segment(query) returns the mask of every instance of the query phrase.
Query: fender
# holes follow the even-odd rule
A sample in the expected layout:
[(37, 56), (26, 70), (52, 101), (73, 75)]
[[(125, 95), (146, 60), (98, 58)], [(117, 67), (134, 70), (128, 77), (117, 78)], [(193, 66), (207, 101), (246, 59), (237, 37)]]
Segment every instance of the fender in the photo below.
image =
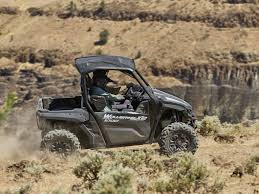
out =
[(163, 103), (163, 108), (174, 109), (175, 110), (182, 111), (186, 111), (187, 112), (185, 107), (184, 107), (180, 105), (176, 104), (165, 103), (164, 105)]

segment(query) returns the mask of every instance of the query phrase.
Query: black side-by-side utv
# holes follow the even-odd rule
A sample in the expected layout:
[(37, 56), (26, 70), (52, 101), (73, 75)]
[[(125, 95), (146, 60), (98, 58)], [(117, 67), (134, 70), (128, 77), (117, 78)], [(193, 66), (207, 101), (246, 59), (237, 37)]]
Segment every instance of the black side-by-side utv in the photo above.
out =
[[(136, 69), (133, 60), (128, 58), (116, 56), (90, 56), (75, 59), (75, 65), (81, 76), (81, 96), (62, 98), (43, 97), (39, 99), (36, 112), (38, 128), (42, 131), (42, 148), (55, 152), (62, 153), (70, 153), (83, 148), (91, 148), (114, 147), (131, 145), (148, 144), (158, 142), (163, 153), (170, 154), (181, 151), (195, 152), (198, 146), (195, 128), (195, 117), (192, 111), (192, 107), (185, 101), (177, 97), (153, 88), (146, 81)], [(90, 95), (90, 90), (93, 84), (92, 75), (97, 70), (116, 71), (135, 81), (135, 83), (127, 84), (127, 87), (122, 95), (131, 103), (131, 106), (120, 101), (109, 105), (113, 109), (105, 110), (108, 103), (104, 96)]]

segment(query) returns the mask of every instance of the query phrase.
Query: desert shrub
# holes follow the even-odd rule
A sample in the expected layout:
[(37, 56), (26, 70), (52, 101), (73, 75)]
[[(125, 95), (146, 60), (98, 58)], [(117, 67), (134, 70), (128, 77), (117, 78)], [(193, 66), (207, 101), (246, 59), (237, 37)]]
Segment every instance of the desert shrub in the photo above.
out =
[(67, 193), (61, 190), (55, 190), (51, 193), (54, 194), (64, 194)]
[(103, 0), (100, 2), (99, 9), (100, 11), (104, 11), (106, 6), (104, 0)]
[(206, 167), (196, 161), (195, 160), (192, 155), (188, 154), (183, 154), (185, 155), (177, 156), (179, 158), (172, 172), (168, 174), (168, 177), (160, 179), (157, 180), (154, 185), (156, 191), (159, 192), (189, 192), (192, 190), (196, 190), (203, 186), (204, 186), (205, 183), (208, 176), (208, 171)]
[(17, 98), (16, 93), (12, 92), (13, 93), (9, 93), (3, 105), (0, 109), (0, 121), (6, 118), (6, 117), (12, 109), (17, 100)]
[(22, 194), (26, 194), (31, 192), (31, 185), (29, 184), (22, 186), (18, 189), (16, 193)]
[(161, 172), (162, 171), (164, 167), (162, 161), (160, 160), (150, 160), (148, 164), (147, 163), (147, 167), (151, 170), (150, 171), (152, 174)]
[(205, 116), (203, 120), (201, 121), (199, 131), (200, 129), (199, 133), (204, 136), (208, 136), (216, 134), (220, 130), (221, 126), (221, 124), (219, 118), (216, 116)]
[[(170, 184), (170, 180), (171, 180), (169, 176), (162, 176), (161, 178), (157, 179), (154, 183), (154, 187), (157, 193), (158, 192), (162, 193), (166, 192), (170, 192), (172, 188), (171, 188)], [(174, 192), (174, 190), (171, 191)]]
[(77, 10), (78, 12), (76, 4), (72, 1), (70, 1), (70, 2), (66, 8), (66, 9), (71, 15), (73, 17), (77, 15)]
[(29, 174), (38, 178), (40, 178), (42, 173), (45, 173), (43, 172), (47, 171), (45, 167), (38, 163), (34, 162), (30, 162), (23, 170), (25, 172)]
[(95, 185), (92, 192), (94, 194), (101, 194), (99, 193), (106, 194), (122, 194), (120, 193), (126, 194), (130, 194), (134, 193), (134, 181), (135, 177), (134, 174), (134, 170), (131, 169), (127, 167), (123, 168), (121, 165), (117, 167), (113, 169), (112, 169), (105, 173), (103, 173), (99, 180)]
[(27, 194), (31, 193), (31, 185), (29, 184), (25, 184), (27, 185), (24, 185), (16, 189), (12, 190), (9, 189), (3, 192), (0, 191), (0, 193), (7, 194)]
[(257, 130), (258, 124), (256, 121), (244, 121), (244, 122), (236, 124), (224, 123), (222, 124), (222, 128), (221, 133), (232, 136), (250, 136), (255, 134)]
[(220, 180), (216, 179), (213, 184), (213, 185), (210, 186), (208, 190), (210, 193), (220, 193), (223, 189), (225, 185), (226, 184), (222, 181), (218, 181)]
[(138, 51), (134, 59), (138, 59), (141, 58), (142, 54), (141, 51)]
[[(42, 164), (35, 161), (22, 160), (20, 161), (9, 166), (8, 166), (6, 170), (9, 172), (13, 172), (18, 175), (22, 175), (22, 176), (23, 177), (27, 177), (34, 180), (34, 181), (38, 181), (41, 177), (43, 173), (49, 173), (50, 171), (43, 165)], [(19, 179), (21, 176), (16, 176), (15, 175), (15, 179)]]
[(248, 174), (255, 175), (257, 170), (257, 164), (256, 157), (252, 157), (245, 163), (244, 168), (244, 172)]
[(99, 40), (95, 42), (95, 45), (104, 45), (108, 42), (109, 32), (107, 29), (105, 29), (99, 33)]
[(151, 156), (153, 151), (151, 150), (126, 150), (124, 151), (123, 151), (115, 153), (115, 158), (116, 162), (115, 162), (118, 166), (118, 164), (122, 164), (125, 168), (125, 166), (135, 169), (142, 167), (144, 165), (148, 165), (151, 160)]
[(138, 193), (143, 193), (147, 191), (149, 187), (149, 182), (147, 178), (143, 176), (142, 177), (138, 177), (137, 180), (137, 189)]
[(85, 183), (91, 188), (94, 183), (98, 180), (99, 174), (100, 171), (104, 162), (104, 157), (102, 154), (98, 153), (91, 153), (93, 154), (88, 154), (82, 161), (74, 170), (73, 172), (78, 178), (82, 178)]
[(251, 160), (253, 160), (257, 163), (259, 163), (259, 155), (255, 155), (257, 156), (253, 156), (252, 155)]
[(102, 49), (98, 48), (100, 49), (97, 49), (95, 53), (97, 54), (95, 55), (102, 55), (103, 53)]
[(32, 16), (41, 16), (45, 13), (44, 12), (41, 8), (33, 7), (28, 8), (27, 10), (31, 17)]
[(17, 14), (19, 10), (15, 7), (0, 7), (0, 14), (4, 14), (15, 15)]

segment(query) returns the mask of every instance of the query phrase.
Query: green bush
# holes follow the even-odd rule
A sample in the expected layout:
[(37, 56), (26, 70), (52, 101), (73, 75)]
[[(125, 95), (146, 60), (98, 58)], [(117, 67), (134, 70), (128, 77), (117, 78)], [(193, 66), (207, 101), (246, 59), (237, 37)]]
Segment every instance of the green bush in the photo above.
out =
[(104, 30), (100, 32), (99, 37), (99, 41), (95, 42), (95, 45), (104, 45), (108, 42), (109, 32), (107, 29), (104, 29)]
[(99, 180), (95, 185), (93, 189), (92, 194), (130, 194), (135, 193), (134, 190), (134, 184), (135, 174), (133, 170), (127, 167), (123, 168), (121, 165), (117, 167), (113, 169), (112, 169), (106, 173), (103, 173)]
[(15, 193), (24, 194), (29, 194), (31, 191), (31, 186), (32, 185), (29, 184), (25, 185), (19, 188), (17, 192)]
[(137, 189), (138, 193), (145, 193), (148, 189), (150, 185), (149, 186), (149, 182), (148, 179), (144, 176), (140, 176), (142, 177), (138, 177), (137, 180)]
[(72, 17), (76, 16), (78, 11), (77, 8), (76, 4), (72, 1), (70, 1), (70, 2), (66, 9), (67, 9), (67, 11), (72, 15), (70, 16), (74, 16)]
[(142, 55), (141, 51), (138, 51), (134, 59), (136, 59), (134, 60), (138, 59), (142, 57)]
[(154, 159), (150, 161), (147, 165), (147, 167), (151, 170), (149, 171), (153, 174), (156, 173), (160, 173), (163, 169), (164, 168), (163, 164), (161, 160), (154, 160)]
[(200, 125), (199, 132), (202, 136), (206, 136), (215, 135), (217, 133), (218, 133), (222, 126), (221, 125), (219, 118), (216, 116), (205, 116), (203, 120), (201, 121)]
[(97, 54), (95, 55), (102, 55), (103, 53), (102, 49), (98, 48), (100, 49), (97, 49), (95, 53)]
[(100, 4), (99, 9), (100, 11), (104, 11), (106, 6), (104, 0), (102, 0)]
[(17, 100), (17, 96), (16, 93), (12, 92), (13, 93), (9, 93), (3, 105), (0, 109), (0, 121), (5, 119), (8, 114), (9, 114)]
[(1, 194), (27, 194), (32, 193), (31, 190), (31, 186), (32, 188), (31, 184), (27, 184), (25, 185), (18, 187), (20, 188), (13, 189), (9, 189), (4, 191), (0, 191)]
[(196, 190), (204, 186), (208, 176), (208, 171), (206, 167), (201, 164), (200, 164), (194, 159), (192, 155), (188, 154), (183, 154), (185, 155), (177, 156), (179, 157), (177, 162), (175, 165), (174, 170), (170, 173), (169, 173), (167, 178), (158, 179), (155, 183), (154, 186), (156, 191), (159, 192), (189, 192), (192, 190)]
[(102, 154), (98, 153), (91, 153), (93, 154), (88, 154), (79, 165), (79, 166), (76, 167), (73, 172), (78, 178), (82, 178), (84, 182), (85, 183), (91, 188), (96, 181), (97, 181), (99, 177), (99, 173), (103, 165), (104, 161), (104, 157)]
[(40, 178), (41, 174), (45, 172), (46, 170), (46, 168), (40, 164), (33, 161), (29, 163), (23, 170), (25, 172), (33, 176)]
[[(170, 182), (170, 177), (166, 176), (164, 176), (158, 179), (154, 182), (154, 187), (156, 192), (164, 193), (166, 192), (170, 192), (172, 188), (171, 189)], [(174, 192), (174, 190), (171, 191)]]
[(245, 163), (244, 168), (245, 173), (253, 175), (256, 175), (257, 167), (257, 161), (256, 159), (258, 158), (254, 157), (252, 157)]
[(217, 179), (216, 179), (213, 184), (213, 185), (210, 186), (208, 190), (209, 190), (210, 193), (220, 193), (223, 189), (225, 185), (225, 183), (221, 181), (220, 181)]
[(141, 168), (144, 165), (148, 165), (151, 160), (151, 156), (153, 151), (151, 150), (126, 150), (124, 151), (123, 151), (115, 153), (115, 158), (116, 162), (115, 162), (118, 166), (118, 164), (122, 164), (125, 168), (125, 166), (135, 169)]

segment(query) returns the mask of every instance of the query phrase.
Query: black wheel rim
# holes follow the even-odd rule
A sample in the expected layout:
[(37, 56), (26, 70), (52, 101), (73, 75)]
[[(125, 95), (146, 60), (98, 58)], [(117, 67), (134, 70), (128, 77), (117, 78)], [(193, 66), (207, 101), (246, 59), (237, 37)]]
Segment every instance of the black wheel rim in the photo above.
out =
[(53, 143), (52, 143), (49, 148), (50, 151), (53, 152), (61, 154), (67, 154), (72, 152), (73, 150), (71, 144), (69, 142), (61, 141), (57, 141)]
[(187, 134), (180, 132), (182, 133), (176, 133), (172, 134), (172, 135), (169, 141), (169, 146), (172, 151), (175, 152), (188, 151), (191, 143), (190, 139)]

